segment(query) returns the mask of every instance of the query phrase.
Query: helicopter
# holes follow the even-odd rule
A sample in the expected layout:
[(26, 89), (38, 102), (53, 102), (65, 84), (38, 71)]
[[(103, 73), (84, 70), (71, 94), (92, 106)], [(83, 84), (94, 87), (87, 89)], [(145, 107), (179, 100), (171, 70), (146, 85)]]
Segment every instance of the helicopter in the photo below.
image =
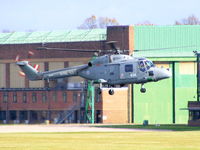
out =
[[(29, 80), (35, 81), (36, 80), (55, 80), (59, 78), (63, 78), (67, 77), (78, 76), (82, 77), (93, 82), (93, 84), (99, 84), (98, 93), (101, 94), (103, 84), (109, 86), (109, 92), (108, 90), (109, 95), (114, 95), (114, 89), (112, 88), (118, 85), (122, 87), (127, 84), (141, 84), (140, 92), (145, 94), (146, 90), (144, 84), (148, 82), (154, 82), (165, 79), (171, 77), (171, 73), (170, 69), (163, 68), (159, 68), (154, 65), (152, 61), (144, 57), (136, 57), (121, 53), (125, 52), (116, 47), (113, 42), (108, 42), (112, 49), (108, 52), (115, 51), (111, 54), (105, 54), (101, 56), (96, 55), (95, 58), (90, 61), (86, 64), (56, 70), (40, 72), (38, 70), (38, 65), (34, 66), (34, 67), (29, 64), (29, 61), (23, 60), (19, 60), (19, 57), (17, 58), (16, 63), (21, 69), (23, 74), (27, 76)], [(56, 50), (67, 51), (100, 53), (100, 50), (78, 50), (74, 49), (56, 48), (40, 47), (36, 50)]]

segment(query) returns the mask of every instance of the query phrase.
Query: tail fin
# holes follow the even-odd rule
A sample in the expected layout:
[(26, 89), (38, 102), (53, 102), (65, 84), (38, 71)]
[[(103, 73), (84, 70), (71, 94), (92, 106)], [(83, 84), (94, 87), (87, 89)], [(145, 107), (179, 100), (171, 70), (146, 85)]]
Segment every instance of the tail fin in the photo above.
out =
[(28, 61), (18, 61), (16, 64), (18, 65), (28, 78), (30, 80), (41, 80), (41, 75), (39, 75), (39, 73), (37, 69), (39, 68), (37, 67), (33, 67), (30, 65), (29, 65)]

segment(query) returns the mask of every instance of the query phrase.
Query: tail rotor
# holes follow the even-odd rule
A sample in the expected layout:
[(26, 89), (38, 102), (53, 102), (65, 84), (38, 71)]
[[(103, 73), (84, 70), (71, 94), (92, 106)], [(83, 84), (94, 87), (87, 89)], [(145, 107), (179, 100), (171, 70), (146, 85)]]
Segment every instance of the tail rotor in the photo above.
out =
[[(29, 65), (33, 67), (36, 71), (37, 73), (39, 70), (40, 66), (38, 64), (34, 64), (34, 66), (32, 66), (29, 62), (29, 61), (34, 54), (34, 52), (30, 51), (28, 51), (27, 60), (26, 59), (22, 60), (20, 59), (20, 55), (17, 55), (15, 59), (16, 64), (17, 63), (23, 61), (27, 61)], [(26, 76), (24, 72), (23, 71), (19, 71), (19, 75), (23, 77), (25, 77)]]

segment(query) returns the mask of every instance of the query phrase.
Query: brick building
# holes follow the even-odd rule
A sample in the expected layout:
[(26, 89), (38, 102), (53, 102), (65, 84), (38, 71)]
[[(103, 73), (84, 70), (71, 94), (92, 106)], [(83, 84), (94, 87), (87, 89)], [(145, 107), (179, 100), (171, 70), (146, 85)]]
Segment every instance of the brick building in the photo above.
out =
[[(98, 49), (105, 50), (111, 48), (105, 44), (108, 41), (118, 41), (117, 45), (123, 49), (133, 49), (133, 44), (130, 39), (132, 35), (133, 29), (128, 26), (117, 26), (115, 27), (108, 27), (107, 29), (81, 30), (68, 31), (50, 32), (42, 32), (22, 33), (18, 32), (10, 33), (0, 33), (0, 70), (1, 74), (0, 79), (0, 121), (4, 123), (35, 123), (44, 122), (45, 120), (49, 120), (54, 123), (63, 121), (71, 123), (84, 122), (85, 92), (83, 87), (84, 79), (77, 77), (66, 78), (48, 82), (46, 81), (30, 81), (25, 77), (18, 76), (20, 69), (15, 64), (15, 57), (20, 54), (20, 59), (30, 60), (32, 65), (37, 64), (41, 65), (39, 71), (46, 71), (83, 64), (87, 64), (93, 54), (91, 53), (80, 53), (57, 51), (39, 51), (35, 49), (42, 46), (63, 48), (76, 49)], [(102, 122), (102, 101), (100, 96), (100, 100), (96, 100), (95, 105), (97, 122)], [(30, 59), (27, 52), (32, 51), (34, 54)]]

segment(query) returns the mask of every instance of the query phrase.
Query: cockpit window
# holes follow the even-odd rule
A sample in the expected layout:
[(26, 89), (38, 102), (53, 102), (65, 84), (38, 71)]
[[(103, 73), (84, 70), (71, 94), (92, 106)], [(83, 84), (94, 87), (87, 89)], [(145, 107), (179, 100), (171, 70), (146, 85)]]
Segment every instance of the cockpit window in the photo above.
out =
[(141, 71), (145, 71), (147, 69), (148, 70), (152, 67), (154, 67), (154, 65), (151, 61), (147, 60), (143, 60), (139, 61), (139, 67)]
[(152, 62), (147, 60), (148, 61), (145, 61), (146, 68), (149, 69), (154, 66)]
[(147, 69), (144, 68), (146, 68), (144, 62), (143, 61), (139, 61), (139, 67), (142, 72), (143, 72)]
[(154, 65), (152, 61), (147, 60), (146, 63), (146, 64), (149, 68), (154, 67)]

